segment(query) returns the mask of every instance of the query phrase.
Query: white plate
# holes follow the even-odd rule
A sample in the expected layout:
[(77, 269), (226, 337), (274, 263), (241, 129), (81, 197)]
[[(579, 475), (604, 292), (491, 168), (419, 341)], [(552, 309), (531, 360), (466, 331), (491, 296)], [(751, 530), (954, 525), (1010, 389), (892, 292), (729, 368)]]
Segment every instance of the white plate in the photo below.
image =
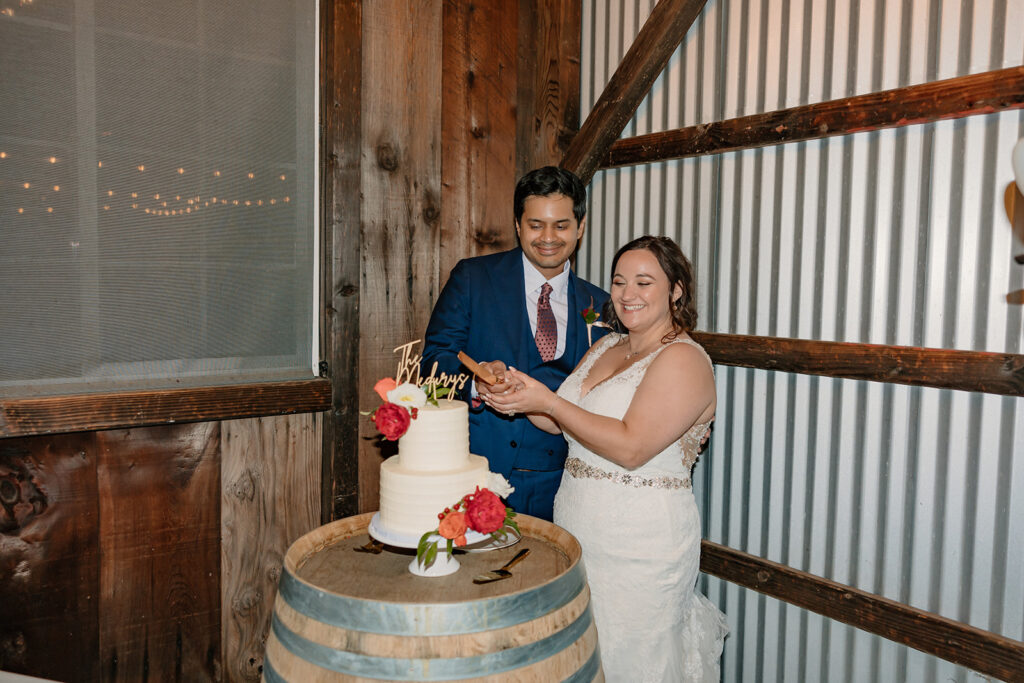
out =
[[(402, 548), (417, 548), (422, 535), (411, 535), (394, 532), (383, 527), (380, 522), (380, 513), (378, 512), (373, 515), (368, 527), (368, 534), (384, 544)], [(490, 536), (466, 529), (467, 544), (474, 545), (493, 542)], [(463, 549), (470, 546), (466, 545)]]
[[(484, 540), (464, 546), (459, 549), (465, 552), (472, 553), (485, 552), (508, 547), (518, 543), (521, 539), (521, 534), (511, 527), (506, 527), (502, 530), (506, 533), (504, 537), (500, 536), (496, 539), (488, 535), (484, 536)], [(467, 533), (467, 540), (469, 538)]]

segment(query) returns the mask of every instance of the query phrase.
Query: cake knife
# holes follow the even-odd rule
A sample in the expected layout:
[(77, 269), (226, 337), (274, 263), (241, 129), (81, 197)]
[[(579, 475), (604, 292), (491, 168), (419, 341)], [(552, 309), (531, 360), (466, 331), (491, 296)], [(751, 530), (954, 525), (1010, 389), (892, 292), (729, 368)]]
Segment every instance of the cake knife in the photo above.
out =
[(471, 358), (464, 351), (459, 351), (457, 355), (460, 361), (473, 373), (488, 384), (494, 384), (496, 381), (496, 377)]
[(473, 584), (481, 584), (488, 583), (512, 577), (512, 573), (509, 570), (512, 566), (527, 556), (530, 552), (530, 548), (522, 548), (515, 556), (499, 569), (490, 571), (474, 577)]

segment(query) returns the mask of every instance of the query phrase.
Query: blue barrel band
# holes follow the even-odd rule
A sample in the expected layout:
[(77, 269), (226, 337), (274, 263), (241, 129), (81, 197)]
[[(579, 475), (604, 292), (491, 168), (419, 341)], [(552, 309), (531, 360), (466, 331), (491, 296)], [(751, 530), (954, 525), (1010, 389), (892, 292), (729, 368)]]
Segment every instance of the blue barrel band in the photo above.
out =
[[(299, 636), (286, 627), (275, 613), (272, 618), (272, 629), (280, 644), (297, 657), (319, 667), (351, 676), (399, 681), (437, 681), (470, 678), (514, 670), (546, 659), (564, 650), (578, 640), (592, 624), (590, 605), (573, 623), (543, 639), (517, 647), (472, 657), (442, 658), (390, 658), (365, 655), (334, 649)], [(571, 678), (566, 680), (592, 680), (592, 674), (590, 678)], [(592, 666), (590, 660), (583, 667)]]
[(563, 683), (591, 683), (596, 677), (601, 668), (599, 642), (595, 647), (591, 655), (581, 668), (575, 672), (568, 678), (563, 681)]
[(525, 593), (515, 593), (486, 600), (458, 603), (406, 604), (350, 598), (318, 589), (298, 579), (289, 570), (282, 573), (278, 592), (283, 600), (296, 611), (317, 621), (344, 629), (388, 635), (445, 636), (492, 630), (527, 622), (555, 611), (572, 601), (587, 585), (582, 563), (578, 562), (564, 574), (545, 584)]
[(266, 683), (288, 683), (283, 677), (279, 675), (273, 667), (268, 657), (265, 657), (263, 664), (263, 680)]

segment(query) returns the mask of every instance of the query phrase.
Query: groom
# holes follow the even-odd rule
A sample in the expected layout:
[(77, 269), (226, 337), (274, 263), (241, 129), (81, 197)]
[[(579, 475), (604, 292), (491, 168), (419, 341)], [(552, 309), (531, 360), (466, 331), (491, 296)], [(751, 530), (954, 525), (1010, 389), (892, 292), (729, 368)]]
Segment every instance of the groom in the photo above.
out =
[(583, 314), (588, 307), (600, 312), (608, 298), (607, 292), (575, 276), (568, 262), (585, 230), (586, 190), (577, 175), (560, 168), (549, 166), (533, 170), (518, 181), (514, 195), (515, 226), (521, 247), (509, 251), (461, 260), (454, 268), (434, 308), (425, 335), (421, 372), (428, 375), (436, 361), (439, 373), (468, 372), (456, 357), (460, 349), (489, 369), (498, 378), (493, 386), (477, 378), (472, 386), (472, 395), (461, 397), (470, 401), (470, 452), (488, 457), (491, 471), (503, 474), (515, 488), (507, 503), (517, 511), (551, 521), (554, 496), (560, 483), (567, 447), (564, 436), (548, 434), (534, 427), (524, 415), (502, 415), (481, 404), (478, 395), (512, 390), (502, 379), (509, 364), (556, 390), (595, 340), (607, 330), (592, 327), (590, 340)]

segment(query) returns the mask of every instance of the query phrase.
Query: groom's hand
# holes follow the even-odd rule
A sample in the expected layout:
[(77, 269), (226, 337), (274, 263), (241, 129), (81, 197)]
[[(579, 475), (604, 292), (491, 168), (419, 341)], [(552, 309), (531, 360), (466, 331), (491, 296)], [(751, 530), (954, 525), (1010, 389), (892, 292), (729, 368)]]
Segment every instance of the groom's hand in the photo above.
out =
[(496, 378), (495, 383), (491, 384), (486, 382), (479, 377), (475, 377), (475, 385), (478, 396), (482, 397), (490, 395), (500, 395), (511, 389), (511, 384), (506, 383), (506, 374), (507, 367), (503, 361), (497, 360), (495, 361), (483, 362), (479, 364)]

